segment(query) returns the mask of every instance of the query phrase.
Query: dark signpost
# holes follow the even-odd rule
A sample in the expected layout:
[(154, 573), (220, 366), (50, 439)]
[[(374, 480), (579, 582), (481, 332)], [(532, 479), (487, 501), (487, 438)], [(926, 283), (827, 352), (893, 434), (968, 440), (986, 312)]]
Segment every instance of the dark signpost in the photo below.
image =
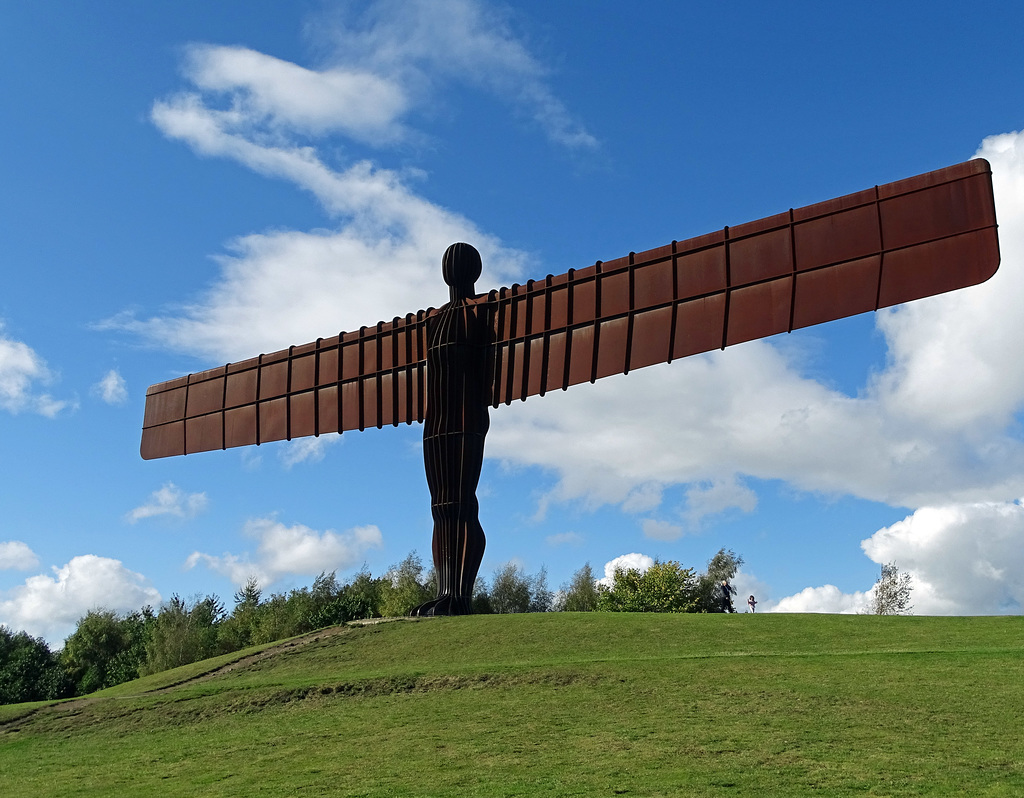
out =
[(141, 453), (148, 459), (403, 423), (424, 422), (424, 458), (434, 524), (432, 550), (438, 578), (438, 597), (413, 611), (423, 615), (465, 615), (485, 546), (476, 496), (490, 408), (612, 375), (977, 284), (994, 275), (999, 259), (990, 166), (979, 159), (610, 261), (478, 295), (473, 292), (481, 267), (478, 251), (467, 244), (453, 244), (443, 256), (443, 276), (451, 291), (448, 304), (151, 386), (147, 393)]

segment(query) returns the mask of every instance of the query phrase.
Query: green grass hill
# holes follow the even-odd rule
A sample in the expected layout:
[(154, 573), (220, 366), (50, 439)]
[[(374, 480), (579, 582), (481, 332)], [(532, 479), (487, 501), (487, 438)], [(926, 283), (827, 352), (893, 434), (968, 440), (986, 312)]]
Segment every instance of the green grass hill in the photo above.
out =
[(550, 613), (413, 620), (340, 627), (172, 670), (72, 701), (0, 707), (0, 796), (57, 796), (758, 796), (934, 795), (1024, 796), (1024, 617), (946, 618), (812, 615), (679, 615), (594, 613)]

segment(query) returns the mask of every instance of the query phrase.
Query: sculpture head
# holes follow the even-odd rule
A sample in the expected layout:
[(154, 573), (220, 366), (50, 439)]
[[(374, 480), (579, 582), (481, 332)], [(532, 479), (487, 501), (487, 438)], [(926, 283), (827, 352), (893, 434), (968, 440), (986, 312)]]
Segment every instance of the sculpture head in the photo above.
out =
[(474, 284), (481, 274), (482, 266), (481, 258), (478, 251), (471, 245), (462, 242), (453, 244), (445, 251), (442, 262), (443, 277), (447, 285), (451, 287), (451, 299), (472, 297), (475, 293)]

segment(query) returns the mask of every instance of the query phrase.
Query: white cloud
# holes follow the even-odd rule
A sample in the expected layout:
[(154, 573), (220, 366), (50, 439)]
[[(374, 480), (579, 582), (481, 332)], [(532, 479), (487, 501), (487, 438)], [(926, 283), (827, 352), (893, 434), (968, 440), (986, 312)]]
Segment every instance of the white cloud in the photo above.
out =
[[(189, 49), (185, 73), (195, 86), (209, 92), (225, 94), (230, 97), (230, 109), (216, 114), (223, 127), (249, 133), (262, 122), (273, 129), (320, 135), (330, 132), (340, 132), (367, 143), (379, 143), (402, 137), (397, 121), (408, 108), (409, 101), (404, 89), (394, 81), (361, 69), (332, 69), (316, 71), (242, 47), (196, 45)], [(197, 101), (199, 97), (185, 95), (176, 101), (185, 105)]]
[(613, 586), (614, 574), (617, 569), (627, 570), (636, 569), (642, 574), (656, 562), (653, 558), (640, 553), (629, 553), (615, 558), (605, 564), (604, 569), (605, 577), (596, 580), (596, 584), (602, 584), (608, 587)]
[(957, 504), (920, 508), (903, 520), (880, 530), (861, 543), (865, 553), (877, 564), (893, 562), (912, 576), (912, 601), (914, 614), (945, 615), (1020, 614), (1024, 605), (1024, 504), (1016, 501)]
[(106, 373), (102, 379), (92, 387), (91, 392), (107, 404), (116, 405), (124, 404), (128, 399), (127, 385), (125, 380), (117, 371), (112, 369)]
[(0, 543), (0, 570), (31, 570), (39, 565), (38, 558), (28, 545), (21, 541), (6, 541)]
[(208, 498), (204, 492), (187, 494), (173, 483), (166, 483), (159, 489), (153, 492), (148, 503), (135, 508), (126, 514), (126, 519), (131, 523), (135, 523), (140, 520), (163, 515), (168, 515), (183, 519), (189, 519), (194, 517), (205, 510), (208, 504)]
[(337, 444), (342, 441), (341, 435), (327, 435), (325, 436), (300, 438), (288, 442), (280, 448), (279, 457), (285, 468), (289, 469), (296, 465), (303, 463), (316, 463), (322, 461), (328, 448)]
[(54, 376), (42, 358), (29, 345), (2, 335), (4, 323), (0, 320), (0, 408), (15, 413), (26, 411), (52, 418), (65, 409), (74, 407), (72, 402), (54, 399), (51, 395), (34, 390), (34, 384), (47, 385), (53, 381)]
[(834, 585), (828, 584), (820, 587), (809, 587), (794, 595), (783, 598), (773, 605), (763, 608), (764, 611), (794, 613), (829, 613), (856, 614), (864, 611), (870, 599), (870, 591), (845, 594)]
[(105, 609), (120, 612), (135, 611), (148, 604), (155, 606), (162, 600), (160, 594), (144, 576), (125, 568), (121, 561), (94, 555), (82, 555), (73, 558), (65, 566), (52, 568), (53, 576), (42, 574), (30, 577), (23, 584), (0, 595), (0, 622), (16, 630), (23, 630), (34, 636), (42, 636), (52, 644), (58, 643), (72, 632), (77, 621), (92, 609)]
[[(912, 613), (922, 615), (965, 615), (1020, 614), (1024, 605), (1024, 503), (1016, 501), (963, 503), (920, 508), (903, 520), (879, 530), (860, 544), (868, 557), (879, 566), (893, 562), (899, 570), (910, 574)], [(865, 609), (872, 597), (873, 585), (864, 591), (844, 593), (831, 584), (819, 587), (810, 587), (765, 608), (769, 611), (788, 612), (859, 612)]]
[(322, 533), (300, 524), (289, 527), (273, 518), (251, 519), (246, 525), (244, 534), (258, 542), (255, 558), (247, 552), (241, 555), (227, 553), (217, 556), (196, 551), (188, 558), (186, 566), (190, 568), (200, 564), (226, 576), (235, 584), (242, 585), (251, 577), (255, 577), (261, 585), (269, 585), (286, 575), (311, 575), (349, 568), (358, 563), (366, 551), (383, 545), (380, 529), (373, 525), (355, 527), (341, 534), (330, 530)]

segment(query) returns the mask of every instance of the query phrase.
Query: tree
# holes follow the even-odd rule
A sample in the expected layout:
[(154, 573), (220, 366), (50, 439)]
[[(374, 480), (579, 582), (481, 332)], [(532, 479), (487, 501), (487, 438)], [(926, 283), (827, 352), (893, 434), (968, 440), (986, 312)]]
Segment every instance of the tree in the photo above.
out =
[(234, 594), (235, 607), (230, 616), (223, 621), (218, 629), (219, 647), (223, 652), (234, 651), (253, 645), (255, 634), (259, 624), (261, 608), (262, 591), (255, 576), (250, 576), (245, 585)]
[(547, 586), (546, 568), (542, 566), (539, 572), (532, 576), (525, 573), (521, 567), (510, 561), (494, 571), (488, 592), (485, 585), (478, 579), (478, 584), (483, 585), (482, 592), (474, 596), (474, 612), (486, 611), (485, 606), (489, 604), (491, 612), (502, 614), (524, 612), (545, 612), (551, 609), (553, 595)]
[(34, 638), (23, 631), (15, 633), (6, 626), (0, 625), (0, 704), (20, 703), (30, 701), (58, 699), (73, 695), (73, 685), (62, 665), (58, 656), (52, 653), (43, 638)]
[(536, 575), (530, 579), (531, 597), (528, 609), (529, 612), (547, 612), (552, 610), (553, 594), (547, 585), (547, 574), (546, 567), (542, 566)]
[(558, 608), (563, 611), (576, 612), (582, 612), (595, 611), (597, 607), (599, 594), (591, 566), (588, 561), (582, 568), (575, 572), (569, 584), (563, 586)]
[(489, 594), (490, 602), (493, 612), (501, 614), (528, 612), (531, 600), (531, 587), (530, 580), (521, 567), (512, 562), (508, 562), (496, 569), (492, 577)]
[(380, 591), (380, 614), (384, 617), (399, 617), (407, 615), (415, 607), (430, 600), (433, 595), (425, 584), (422, 561), (414, 550), (400, 563), (391, 567), (381, 582)]
[(910, 595), (912, 590), (912, 579), (909, 573), (899, 571), (895, 563), (890, 563), (881, 565), (881, 575), (874, 585), (867, 609), (867, 614), (886, 615), (899, 615), (911, 613)]
[(692, 612), (696, 602), (694, 592), (696, 584), (693, 569), (684, 567), (676, 561), (656, 562), (642, 573), (636, 568), (625, 569), (617, 568), (614, 573), (612, 587), (600, 585), (597, 609), (604, 611), (637, 612)]
[(154, 619), (151, 608), (147, 607), (142, 610), (122, 617), (110, 610), (93, 610), (80, 619), (75, 631), (65, 640), (61, 660), (74, 684), (77, 694), (84, 694), (137, 678), (147, 659), (146, 647)]
[(147, 660), (144, 670), (147, 674), (154, 673), (198, 661), (222, 652), (219, 647), (219, 626), (226, 617), (225, 607), (217, 596), (209, 595), (189, 603), (174, 594), (171, 599), (162, 606), (152, 625), (151, 635), (146, 645)]
[(720, 587), (723, 580), (732, 580), (745, 560), (732, 550), (723, 547), (708, 561), (707, 570), (697, 578), (696, 589), (696, 601), (695, 612), (719, 612), (721, 607)]

